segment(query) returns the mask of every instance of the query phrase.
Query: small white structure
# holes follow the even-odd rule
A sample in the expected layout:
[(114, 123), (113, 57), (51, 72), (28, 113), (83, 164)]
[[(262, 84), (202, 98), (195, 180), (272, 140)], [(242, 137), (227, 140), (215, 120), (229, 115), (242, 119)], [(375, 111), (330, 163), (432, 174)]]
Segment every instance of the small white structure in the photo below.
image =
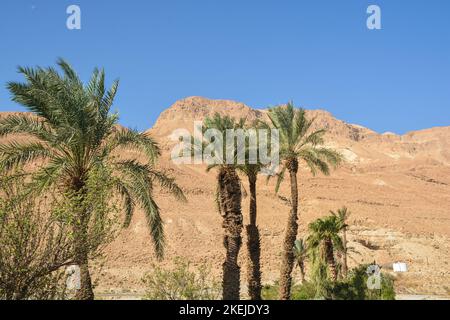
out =
[(407, 272), (408, 272), (408, 268), (406, 263), (405, 263), (398, 262), (393, 264), (393, 271), (396, 272), (402, 273)]

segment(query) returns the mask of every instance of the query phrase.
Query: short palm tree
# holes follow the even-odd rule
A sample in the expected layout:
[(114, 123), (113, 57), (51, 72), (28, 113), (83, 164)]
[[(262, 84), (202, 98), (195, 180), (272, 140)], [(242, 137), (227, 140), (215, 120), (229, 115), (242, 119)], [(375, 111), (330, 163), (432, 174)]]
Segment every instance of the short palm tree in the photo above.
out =
[(351, 213), (350, 212), (345, 206), (337, 211), (337, 213), (330, 211), (330, 213), (338, 218), (339, 226), (340, 231), (341, 229), (342, 235), (342, 241), (343, 245), (342, 256), (342, 273), (344, 277), (347, 277), (348, 273), (347, 254), (348, 256), (347, 241), (347, 235), (346, 235), (348, 227), (348, 219)]
[[(86, 191), (86, 183), (92, 173), (101, 168), (107, 168), (117, 195), (121, 197), (125, 215), (125, 225), (129, 225), (134, 209), (138, 205), (144, 210), (157, 256), (162, 258), (164, 246), (164, 231), (160, 210), (153, 197), (155, 182), (159, 184), (180, 199), (185, 200), (183, 193), (174, 180), (155, 168), (154, 164), (159, 154), (159, 147), (149, 134), (123, 128), (117, 125), (118, 115), (109, 113), (119, 86), (116, 80), (108, 91), (105, 87), (105, 72), (96, 69), (87, 85), (83, 84), (76, 73), (68, 63), (60, 59), (57, 64), (63, 71), (62, 75), (53, 68), (19, 68), (19, 72), (25, 76), (26, 83), (10, 82), (8, 87), (14, 101), (26, 107), (32, 114), (11, 115), (0, 120), (0, 137), (28, 134), (33, 140), (15, 140), (0, 143), (0, 167), (6, 171), (13, 171), (34, 162), (41, 165), (31, 172), (33, 191), (42, 194), (51, 187), (58, 186), (61, 192), (71, 192), (83, 197)], [(88, 265), (89, 255), (89, 243), (87, 243), (87, 230), (91, 213), (81, 211), (73, 225), (74, 233), (75, 261), (81, 268), (81, 288), (78, 292), (76, 299), (94, 299)], [(130, 154), (122, 153), (126, 148), (140, 153), (142, 162)]]
[[(242, 243), (242, 239), (241, 235), (243, 226), (243, 217), (241, 209), (242, 194), (241, 187), (241, 182), (236, 170), (236, 163), (227, 164), (224, 160), (223, 162), (213, 165), (209, 165), (208, 170), (216, 167), (218, 171), (217, 180), (217, 200), (220, 213), (223, 219), (224, 238), (223, 242), (226, 250), (226, 258), (223, 267), (223, 279), (222, 283), (224, 300), (240, 300), (240, 268), (238, 264), (238, 256)], [(219, 130), (223, 137), (223, 141), (226, 141), (226, 130), (233, 129), (241, 129), (244, 125), (243, 119), (237, 123), (230, 117), (216, 114), (212, 117), (206, 118), (204, 122), (204, 130), (212, 129)], [(222, 153), (224, 156), (222, 160), (226, 159), (226, 146), (224, 142)], [(218, 149), (213, 152), (219, 152)]]
[(296, 109), (292, 103), (289, 103), (285, 106), (280, 106), (269, 110), (268, 115), (270, 123), (267, 125), (279, 130), (280, 146), (280, 159), (282, 162), (276, 185), (277, 192), (283, 179), (286, 171), (288, 171), (290, 176), (291, 198), (291, 209), (287, 225), (283, 247), (283, 254), (280, 279), (280, 299), (285, 300), (290, 299), (292, 280), (292, 274), (294, 263), (294, 255), (292, 249), (294, 246), (298, 231), (298, 194), (297, 175), (300, 162), (304, 162), (314, 175), (318, 172), (328, 175), (330, 174), (330, 166), (336, 167), (342, 161), (342, 156), (337, 152), (329, 148), (323, 147), (325, 130), (319, 130), (311, 131), (315, 119), (308, 119), (303, 109)]
[(338, 251), (342, 253), (343, 247), (342, 239), (339, 235), (341, 230), (340, 221), (336, 216), (333, 215), (322, 219), (318, 219), (309, 225), (309, 230), (310, 234), (307, 239), (307, 246), (313, 258), (313, 264), (317, 258), (319, 259), (327, 264), (329, 269), (329, 274), (332, 281), (337, 281), (338, 273), (336, 264), (335, 255)]
[(301, 283), (304, 283), (305, 279), (305, 264), (307, 257), (307, 249), (303, 240), (304, 239), (300, 239), (295, 241), (295, 244), (293, 250), (296, 263), (296, 266), (299, 268), (300, 272), (301, 279)]

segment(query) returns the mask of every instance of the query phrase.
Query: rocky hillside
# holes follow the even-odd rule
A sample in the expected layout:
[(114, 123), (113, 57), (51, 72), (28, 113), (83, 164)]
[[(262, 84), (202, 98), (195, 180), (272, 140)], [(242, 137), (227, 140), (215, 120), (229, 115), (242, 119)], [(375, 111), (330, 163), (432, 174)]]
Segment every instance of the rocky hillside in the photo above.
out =
[[(326, 111), (308, 111), (309, 115), (316, 117), (316, 126), (328, 129), (327, 144), (341, 151), (347, 159), (346, 163), (329, 177), (313, 176), (303, 167), (299, 174), (300, 201), (300, 228), (299, 237), (305, 237), (309, 222), (345, 205), (351, 210), (350, 249), (350, 264), (377, 262), (387, 266), (396, 261), (408, 262), (410, 270), (407, 274), (397, 276), (397, 291), (407, 294), (448, 294), (450, 274), (450, 127), (436, 128), (413, 132), (400, 136), (388, 133), (380, 134), (366, 128), (336, 119)], [(157, 199), (163, 213), (168, 241), (165, 264), (169, 265), (175, 256), (184, 256), (194, 263), (206, 262), (212, 265), (213, 274), (220, 276), (223, 255), (221, 219), (214, 206), (215, 172), (207, 173), (202, 165), (176, 166), (170, 160), (170, 151), (174, 143), (168, 139), (174, 130), (180, 128), (193, 129), (193, 121), (200, 120), (217, 112), (239, 118), (244, 117), (250, 120), (265, 119), (267, 111), (253, 109), (239, 102), (191, 97), (179, 101), (162, 113), (150, 132), (157, 138), (164, 150), (159, 164), (175, 177), (184, 190), (188, 199), (187, 203), (179, 203), (164, 193), (158, 194)], [(144, 273), (150, 271), (155, 260), (144, 216), (139, 211), (134, 217), (130, 228), (122, 232), (119, 238), (110, 245), (107, 251), (106, 264), (96, 275), (100, 280), (99, 292), (120, 292), (131, 289), (139, 293), (143, 288), (140, 280)], [(289, 208), (289, 192), (288, 183), (284, 183), (278, 196), (274, 192), (274, 183), (261, 178), (258, 183), (258, 223), (261, 230), (262, 244), (262, 266), (264, 282), (274, 282), (278, 277), (282, 241)], [(245, 221), (248, 221), (248, 197), (242, 204)], [(240, 263), (245, 271), (246, 253), (243, 245)], [(241, 281), (246, 281), (244, 271)]]

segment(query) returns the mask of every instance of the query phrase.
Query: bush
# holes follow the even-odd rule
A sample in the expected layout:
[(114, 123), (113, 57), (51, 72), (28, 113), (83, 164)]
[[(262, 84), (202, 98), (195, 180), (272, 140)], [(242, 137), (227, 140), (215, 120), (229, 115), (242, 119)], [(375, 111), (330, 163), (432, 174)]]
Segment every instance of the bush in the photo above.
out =
[[(293, 286), (291, 292), (291, 300), (311, 300), (315, 298), (316, 288), (314, 284), (310, 282), (305, 282), (302, 284)], [(273, 285), (265, 285), (262, 290), (262, 300), (279, 300), (279, 286), (277, 282)]]
[(395, 300), (394, 280), (388, 275), (381, 272), (381, 289), (377, 290), (370, 290), (367, 285), (368, 278), (368, 274), (366, 273), (368, 265), (362, 265), (350, 271), (348, 278), (345, 280), (338, 282), (329, 288), (329, 297), (335, 300)]
[(49, 205), (40, 201), (31, 194), (23, 196), (20, 192), (24, 182), (20, 177), (9, 177), (0, 180), (0, 191), (2, 195), (0, 199), (0, 300), (33, 300), (62, 299), (64, 295), (64, 267), (72, 262), (73, 254), (68, 225), (57, 217), (52, 210), (46, 209)]
[[(350, 271), (347, 279), (342, 280), (335, 283), (329, 280), (325, 279), (306, 282), (300, 285), (296, 285), (292, 287), (291, 296), (291, 300), (312, 300), (316, 299), (339, 300), (395, 300), (394, 282), (392, 277), (381, 272), (381, 290), (370, 290), (367, 285), (368, 277), (367, 271), (368, 265), (362, 265)], [(262, 294), (263, 300), (279, 300), (279, 287), (276, 282), (274, 285), (267, 285), (263, 287)]]
[(149, 300), (216, 300), (220, 299), (220, 287), (216, 281), (210, 276), (210, 268), (205, 265), (200, 266), (197, 270), (193, 271), (190, 264), (183, 259), (177, 258), (174, 262), (174, 267), (168, 270), (163, 269), (159, 266), (154, 265), (152, 272), (144, 276), (142, 280), (147, 289), (144, 299)]
[(299, 285), (293, 287), (291, 298), (293, 300), (311, 300), (315, 299), (316, 293), (316, 289), (315, 285), (311, 282), (304, 282), (303, 284)]

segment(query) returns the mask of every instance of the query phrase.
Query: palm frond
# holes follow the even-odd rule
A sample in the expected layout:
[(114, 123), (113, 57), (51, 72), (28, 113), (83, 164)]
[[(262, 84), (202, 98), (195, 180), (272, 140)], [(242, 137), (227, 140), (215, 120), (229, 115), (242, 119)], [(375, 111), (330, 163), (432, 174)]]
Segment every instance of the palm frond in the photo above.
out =
[(0, 144), (0, 164), (4, 170), (8, 171), (12, 169), (16, 169), (24, 166), (25, 165), (38, 159), (46, 158), (51, 156), (52, 152), (47, 147), (42, 144), (37, 142), (33, 143), (19, 143), (15, 141), (3, 144)]
[(33, 136), (43, 141), (50, 142), (54, 140), (54, 134), (45, 121), (41, 120), (36, 117), (32, 117), (27, 115), (11, 115), (4, 118), (0, 119), (0, 137), (4, 137), (8, 135), (19, 134), (25, 134)]
[(187, 200), (182, 189), (181, 189), (175, 181), (175, 178), (169, 176), (164, 172), (159, 171), (147, 166), (148, 174), (150, 178), (154, 181), (158, 182), (162, 189), (167, 191), (177, 198), (179, 200), (183, 202), (186, 202)]
[(152, 195), (153, 187), (151, 178), (150, 178), (146, 167), (134, 161), (123, 161), (115, 164), (116, 168), (120, 171), (127, 181), (129, 189), (135, 200), (144, 210), (146, 216), (147, 222), (158, 259), (161, 259), (164, 254), (164, 249), (165, 239), (163, 222), (160, 214), (160, 210), (154, 200)]
[(129, 129), (117, 129), (112, 135), (109, 139), (108, 146), (109, 150), (114, 150), (115, 148), (122, 147), (142, 151), (146, 155), (148, 160), (152, 163), (154, 163), (160, 155), (160, 149), (157, 142), (153, 139), (151, 135), (147, 133), (141, 133), (135, 130)]
[(44, 166), (37, 171), (32, 174), (32, 181), (29, 187), (34, 191), (40, 194), (57, 183), (65, 172), (63, 171), (67, 170), (67, 163), (65, 158), (59, 157), (52, 157), (49, 163)]
[(113, 183), (117, 191), (121, 198), (122, 198), (125, 211), (125, 217), (123, 225), (124, 228), (128, 228), (130, 225), (132, 218), (134, 212), (135, 204), (132, 194), (130, 191), (128, 186), (119, 179), (115, 179)]

